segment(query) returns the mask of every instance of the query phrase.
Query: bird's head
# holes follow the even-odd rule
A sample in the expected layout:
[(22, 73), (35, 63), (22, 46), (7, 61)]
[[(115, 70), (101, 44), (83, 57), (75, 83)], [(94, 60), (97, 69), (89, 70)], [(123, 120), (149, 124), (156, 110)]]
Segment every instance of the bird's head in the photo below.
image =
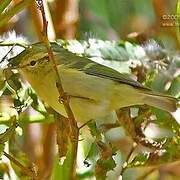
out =
[[(39, 42), (31, 45), (25, 48), (25, 50), (23, 51), (18, 55), (17, 56), (10, 59), (9, 60), (9, 67), (13, 69), (17, 69), (21, 71), (27, 75), (27, 73), (30, 74), (36, 74), (40, 71), (49, 71), (50, 69), (49, 57), (47, 51), (47, 49), (43, 43)], [(62, 47), (55, 43), (51, 43), (52, 48), (54, 53), (61, 53)]]

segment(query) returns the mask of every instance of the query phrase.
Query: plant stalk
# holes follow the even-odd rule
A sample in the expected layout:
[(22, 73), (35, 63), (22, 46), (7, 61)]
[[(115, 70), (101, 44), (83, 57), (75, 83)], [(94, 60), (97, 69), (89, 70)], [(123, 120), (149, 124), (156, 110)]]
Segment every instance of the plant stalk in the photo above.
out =
[(71, 173), (70, 178), (71, 179), (76, 179), (76, 164), (77, 156), (78, 140), (79, 132), (76, 120), (69, 104), (70, 98), (70, 96), (65, 93), (63, 88), (62, 85), (61, 79), (58, 71), (56, 62), (54, 57), (52, 48), (48, 38), (47, 31), (48, 23), (46, 19), (46, 16), (44, 6), (42, 1), (39, 1), (37, 0), (37, 7), (41, 12), (43, 24), (43, 28), (42, 33), (43, 41), (45, 45), (46, 46), (50, 61), (52, 64), (57, 77), (57, 84), (56, 84), (60, 97), (60, 103), (63, 103), (65, 109), (68, 116), (68, 118), (70, 122), (70, 132), (71, 154), (72, 160), (69, 171)]

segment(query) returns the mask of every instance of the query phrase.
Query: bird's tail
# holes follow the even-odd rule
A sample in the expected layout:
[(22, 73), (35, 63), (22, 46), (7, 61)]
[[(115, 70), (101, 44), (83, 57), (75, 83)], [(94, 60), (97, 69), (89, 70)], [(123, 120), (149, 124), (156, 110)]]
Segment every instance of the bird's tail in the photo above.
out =
[(159, 93), (150, 92), (146, 92), (144, 93), (144, 97), (143, 101), (148, 105), (156, 107), (169, 112), (173, 112), (176, 111), (177, 107), (177, 99), (173, 97), (167, 95), (163, 95)]

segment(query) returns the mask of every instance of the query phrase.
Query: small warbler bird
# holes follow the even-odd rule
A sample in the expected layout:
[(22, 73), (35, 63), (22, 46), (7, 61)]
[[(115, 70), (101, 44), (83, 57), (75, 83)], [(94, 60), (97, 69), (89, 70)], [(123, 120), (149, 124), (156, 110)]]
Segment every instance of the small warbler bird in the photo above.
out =
[[(175, 111), (177, 102), (175, 98), (169, 96), (154, 92), (140, 84), (140, 83), (110, 68), (97, 63), (87, 58), (78, 56), (68, 51), (55, 43), (51, 44), (53, 50), (54, 56), (64, 92), (70, 96), (70, 106), (77, 121), (85, 122), (89, 120), (94, 119), (108, 115), (111, 112), (120, 108), (136, 105), (142, 105), (146, 104), (152, 106), (171, 112)], [(57, 75), (53, 67), (52, 61), (50, 62), (46, 48), (43, 43), (37, 43), (30, 46), (17, 56), (11, 59), (10, 62), (11, 67), (16, 67), (22, 73), (41, 99), (45, 101), (49, 105), (56, 111), (62, 115), (67, 117), (63, 104), (59, 102), (59, 95), (56, 84), (57, 84)]]

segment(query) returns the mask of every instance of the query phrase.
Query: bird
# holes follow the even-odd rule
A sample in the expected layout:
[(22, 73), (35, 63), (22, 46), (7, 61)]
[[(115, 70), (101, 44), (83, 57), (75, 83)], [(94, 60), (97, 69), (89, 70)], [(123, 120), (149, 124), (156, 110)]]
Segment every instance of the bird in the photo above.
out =
[[(65, 93), (70, 97), (69, 104), (76, 120), (82, 122), (86, 122), (92, 119), (95, 119), (103, 117), (114, 111), (124, 107), (130, 107), (136, 105), (148, 105), (170, 112), (174, 112), (177, 108), (177, 100), (176, 98), (153, 91), (128, 76), (108, 67), (93, 61), (86, 57), (79, 56), (65, 49), (55, 42), (51, 43), (56, 66), (61, 80), (61, 84)], [(19, 71), (27, 80), (40, 98), (50, 106), (57, 112), (66, 117), (68, 117), (63, 105), (59, 100), (60, 95), (57, 88), (57, 75), (49, 58), (47, 50), (43, 42), (39, 42), (30, 45), (18, 55), (9, 60), (10, 67), (19, 69)]]

